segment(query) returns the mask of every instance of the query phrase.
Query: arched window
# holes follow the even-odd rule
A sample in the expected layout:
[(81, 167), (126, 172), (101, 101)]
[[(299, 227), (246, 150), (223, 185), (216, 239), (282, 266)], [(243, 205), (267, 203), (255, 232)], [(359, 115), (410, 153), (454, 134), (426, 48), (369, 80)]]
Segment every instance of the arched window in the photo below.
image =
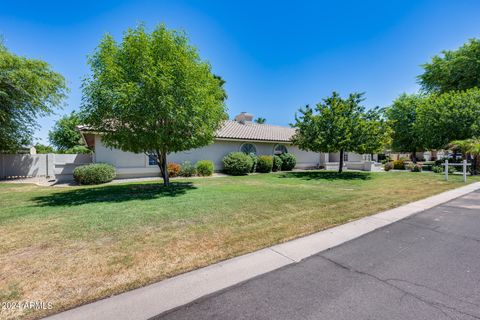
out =
[(275, 144), (274, 151), (274, 155), (280, 155), (284, 153), (287, 153), (288, 151), (285, 145), (281, 144), (277, 144), (276, 146)]
[(245, 143), (241, 145), (240, 150), (242, 152), (248, 154), (256, 154), (257, 152), (256, 148), (253, 144), (249, 143)]

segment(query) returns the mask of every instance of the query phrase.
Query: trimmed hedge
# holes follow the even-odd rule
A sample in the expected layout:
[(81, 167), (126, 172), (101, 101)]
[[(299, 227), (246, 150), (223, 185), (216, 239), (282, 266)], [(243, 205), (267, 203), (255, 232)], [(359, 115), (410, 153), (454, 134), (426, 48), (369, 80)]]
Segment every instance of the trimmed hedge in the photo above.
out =
[(437, 165), (433, 166), (432, 167), (432, 171), (435, 173), (443, 173), (444, 171), (444, 167), (440, 166), (435, 166)]
[(397, 170), (404, 170), (405, 168), (405, 164), (404, 160), (401, 159), (393, 161), (393, 168)]
[(249, 155), (251, 158), (253, 162), (252, 168), (251, 168), (250, 172), (252, 173), (256, 171), (257, 161), (258, 163), (258, 158), (254, 153), (250, 153)]
[(241, 152), (233, 152), (226, 155), (223, 159), (224, 171), (229, 174), (234, 175), (247, 175), (252, 169), (254, 162), (251, 156)]
[(281, 171), (282, 167), (283, 160), (282, 162), (282, 160), (279, 156), (275, 155), (274, 157), (273, 155), (273, 164), (272, 171), (276, 172), (277, 171)]
[(213, 174), (214, 170), (214, 165), (213, 161), (207, 160), (201, 160), (196, 163), (196, 170), (198, 175), (201, 176), (210, 176)]
[(296, 165), (296, 158), (294, 154), (288, 153), (284, 153), (280, 155), (280, 157), (282, 161), (282, 170), (285, 171), (291, 171)]
[(257, 168), (257, 172), (266, 173), (271, 172), (273, 167), (273, 156), (263, 155), (258, 158)]
[(181, 168), (180, 164), (174, 163), (168, 163), (167, 165), (167, 169), (169, 177), (177, 177), (179, 174), (181, 170)]
[(412, 163), (408, 165), (408, 169), (412, 172), (421, 172), (422, 170), (422, 165), (420, 164), (416, 164)]
[(184, 177), (191, 177), (195, 175), (196, 173), (196, 168), (188, 161), (184, 161), (181, 165), (181, 170), (180, 168), (179, 176)]
[(391, 162), (387, 162), (386, 164), (385, 162), (384, 169), (385, 171), (389, 171), (393, 169), (394, 167), (393, 163)]
[(109, 182), (113, 180), (116, 176), (116, 172), (114, 166), (106, 163), (94, 163), (96, 164), (91, 164), (79, 166), (74, 169), (73, 174), (75, 181), (79, 184), (84, 185), (88, 185), (99, 184)]

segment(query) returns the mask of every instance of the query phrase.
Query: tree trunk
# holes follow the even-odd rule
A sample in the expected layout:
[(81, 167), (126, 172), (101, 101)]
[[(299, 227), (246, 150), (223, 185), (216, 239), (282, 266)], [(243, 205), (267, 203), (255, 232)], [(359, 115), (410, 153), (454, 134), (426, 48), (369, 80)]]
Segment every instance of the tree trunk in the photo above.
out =
[(412, 161), (413, 163), (417, 163), (416, 154), (416, 150), (414, 150), (413, 152), (412, 150), (411, 158), (412, 156)]
[(340, 150), (340, 155), (339, 168), (338, 173), (342, 173), (343, 169), (344, 159), (344, 150)]
[(157, 150), (156, 152), (157, 154), (157, 163), (160, 169), (161, 174), (164, 184), (164, 186), (169, 186), (170, 184), (168, 172), (167, 167), (167, 156), (166, 152)]

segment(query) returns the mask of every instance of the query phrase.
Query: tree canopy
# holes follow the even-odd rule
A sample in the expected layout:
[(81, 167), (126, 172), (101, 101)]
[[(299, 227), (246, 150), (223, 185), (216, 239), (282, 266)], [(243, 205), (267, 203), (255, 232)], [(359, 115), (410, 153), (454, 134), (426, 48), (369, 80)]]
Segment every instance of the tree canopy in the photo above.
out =
[(32, 137), (37, 125), (37, 118), (51, 114), (55, 107), (59, 107), (67, 92), (67, 88), (63, 76), (52, 70), (48, 63), (43, 61), (19, 56), (12, 53), (0, 42), (0, 151), (8, 151), (13, 152), (22, 147), (32, 143)]
[(49, 142), (59, 150), (65, 150), (70, 149), (83, 144), (80, 133), (76, 127), (81, 124), (80, 116), (73, 110), (69, 115), (65, 115), (58, 120), (56, 122), (52, 130), (49, 131)]
[(422, 65), (425, 71), (418, 78), (423, 91), (429, 93), (442, 93), (454, 90), (464, 90), (476, 87), (480, 87), (480, 40), (476, 39), (472, 39), (458, 49), (451, 51), (443, 51), (441, 55), (434, 56), (430, 62)]
[(265, 124), (266, 122), (266, 118), (259, 117), (255, 119), (255, 122), (259, 124)]
[(300, 149), (308, 151), (331, 153), (332, 152), (340, 152), (340, 161), (339, 172), (342, 172), (343, 166), (343, 154), (347, 151), (362, 153), (372, 153), (382, 148), (382, 141), (385, 141), (384, 121), (380, 115), (380, 110), (376, 109), (366, 112), (364, 108), (361, 104), (363, 100), (363, 94), (359, 93), (351, 93), (347, 99), (343, 99), (338, 93), (333, 92), (331, 96), (324, 99), (313, 108), (307, 105), (306, 107), (299, 110), (300, 115), (295, 116), (296, 123), (293, 125), (297, 130), (292, 140)]
[(183, 151), (203, 146), (212, 142), (216, 131), (227, 118), (224, 102), (226, 95), (222, 86), (224, 82), (220, 77), (214, 75), (209, 64), (201, 59), (196, 49), (190, 45), (185, 33), (167, 29), (164, 25), (159, 25), (150, 33), (145, 30), (144, 25), (125, 31), (122, 43), (117, 43), (111, 35), (105, 35), (94, 53), (89, 59), (91, 74), (83, 83), (83, 121), (97, 131), (102, 133), (102, 140), (107, 146), (133, 152), (150, 154), (156, 158), (165, 186), (169, 184), (168, 173), (166, 167), (168, 153)]
[(401, 152), (411, 152), (414, 159), (415, 157), (415, 152), (423, 150), (423, 146), (421, 134), (416, 125), (417, 117), (417, 108), (423, 101), (424, 97), (417, 94), (408, 95), (406, 94), (402, 94), (396, 99), (390, 107), (386, 109), (386, 113), (391, 129), (391, 146), (394, 151)]
[(425, 97), (417, 107), (417, 118), (416, 127), (425, 148), (430, 149), (443, 149), (453, 140), (457, 140), (468, 139), (474, 137), (480, 137), (480, 89), (476, 88), (472, 88), (464, 91), (453, 91), (440, 94), (433, 94)]

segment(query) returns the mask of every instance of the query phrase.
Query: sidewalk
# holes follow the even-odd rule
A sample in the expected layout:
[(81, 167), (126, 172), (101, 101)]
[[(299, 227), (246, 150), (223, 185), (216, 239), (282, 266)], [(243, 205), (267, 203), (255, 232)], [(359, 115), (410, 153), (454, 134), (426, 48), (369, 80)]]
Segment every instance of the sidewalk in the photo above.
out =
[(178, 307), (204, 296), (229, 287), (290, 264), (294, 264), (310, 256), (361, 236), (372, 231), (469, 193), (480, 189), (480, 183), (475, 183), (452, 190), (418, 201), (345, 224), (301, 238), (231, 259), (196, 270), (141, 288), (76, 308), (47, 318), (52, 320), (67, 319), (100, 319), (104, 320), (115, 319), (148, 319), (168, 310)]

